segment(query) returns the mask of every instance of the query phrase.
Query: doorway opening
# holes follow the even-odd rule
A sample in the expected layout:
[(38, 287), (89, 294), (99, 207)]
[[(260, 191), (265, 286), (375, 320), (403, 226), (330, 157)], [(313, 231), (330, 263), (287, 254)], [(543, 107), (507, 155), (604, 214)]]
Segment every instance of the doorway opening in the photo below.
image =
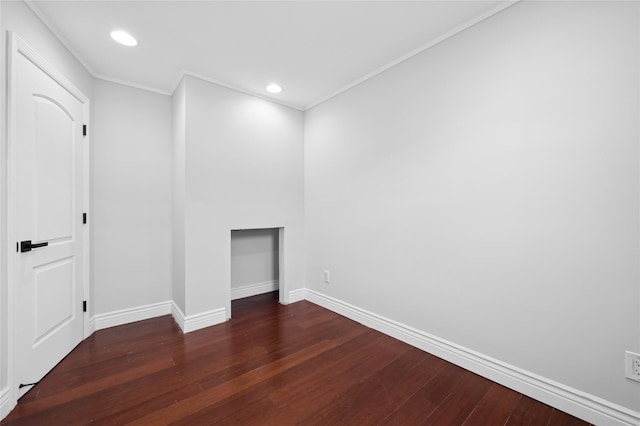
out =
[(276, 301), (282, 299), (278, 292), (282, 290), (281, 273), (282, 258), (281, 253), (282, 248), (281, 241), (283, 228), (260, 228), (256, 229), (231, 230), (231, 301), (262, 295)]

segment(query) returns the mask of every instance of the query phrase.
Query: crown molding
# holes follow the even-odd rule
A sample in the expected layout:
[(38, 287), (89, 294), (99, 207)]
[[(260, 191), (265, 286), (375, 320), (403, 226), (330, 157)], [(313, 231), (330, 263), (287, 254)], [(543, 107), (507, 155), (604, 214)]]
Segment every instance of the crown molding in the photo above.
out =
[(491, 17), (520, 2), (522, 0), (511, 0), (503, 1), (495, 7), (469, 20), (412, 51), (355, 80), (349, 84), (305, 106), (278, 100), (209, 76), (189, 70), (183, 69), (175, 80), (169, 91), (124, 80), (98, 73), (83, 56), (79, 54), (50, 21), (38, 7), (33, 0), (23, 0), (24, 2), (74, 57), (95, 78), (168, 96), (172, 96), (178, 86), (185, 76), (190, 76), (223, 87), (287, 107), (302, 111), (306, 111), (361, 84), (390, 69), (458, 34)]
[(77, 51), (50, 21), (38, 7), (33, 0), (23, 0), (24, 2), (41, 21), (46, 26), (71, 54), (94, 78), (98, 75), (95, 70), (84, 57), (77, 52)]
[(305, 111), (301, 106), (271, 98), (249, 90), (225, 82), (202, 74), (187, 70), (183, 70), (182, 75), (175, 87), (173, 91), (175, 90), (184, 76), (189, 76), (195, 78), (223, 87), (239, 92), (255, 97), (290, 108), (301, 111)]
[(520, 2), (522, 0), (509, 0), (501, 3), (497, 6), (469, 20), (436, 38), (431, 40), (412, 51), (361, 77), (349, 84), (334, 92), (315, 101), (303, 108), (306, 111), (363, 83), (388, 70), (458, 34), (491, 17)]
[(159, 94), (167, 96), (172, 96), (174, 92), (169, 92), (149, 86), (142, 85), (125, 80), (114, 78), (102, 74), (93, 75), (95, 79), (101, 80), (142, 90)]

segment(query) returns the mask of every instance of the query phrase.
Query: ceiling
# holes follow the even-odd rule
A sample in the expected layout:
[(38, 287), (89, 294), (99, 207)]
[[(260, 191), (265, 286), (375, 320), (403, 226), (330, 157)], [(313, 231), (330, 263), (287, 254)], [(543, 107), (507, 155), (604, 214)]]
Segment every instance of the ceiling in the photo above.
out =
[[(96, 77), (170, 94), (185, 73), (303, 110), (311, 107), (505, 8), (514, 2), (477, 0), (471, 1), (162, 1), (89, 1), (27, 0), (28, 4), (91, 72)], [(136, 37), (139, 43), (137, 47), (122, 47), (108, 36), (113, 29), (124, 29)], [(271, 82), (277, 82), (284, 88), (280, 94), (270, 95), (264, 87)]]

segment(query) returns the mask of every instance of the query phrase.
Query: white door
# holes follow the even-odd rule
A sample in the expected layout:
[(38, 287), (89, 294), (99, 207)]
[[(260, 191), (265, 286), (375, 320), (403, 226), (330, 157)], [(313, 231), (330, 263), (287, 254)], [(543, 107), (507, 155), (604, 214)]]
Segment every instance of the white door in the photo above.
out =
[[(12, 56), (13, 129), (9, 155), (12, 166), (13, 190), (15, 205), (16, 267), (14, 291), (14, 383), (19, 384), (36, 383), (83, 339), (83, 196), (84, 192), (83, 103), (19, 50)], [(32, 386), (21, 386), (18, 397), (29, 390)], [(35, 246), (29, 250), (29, 241)]]

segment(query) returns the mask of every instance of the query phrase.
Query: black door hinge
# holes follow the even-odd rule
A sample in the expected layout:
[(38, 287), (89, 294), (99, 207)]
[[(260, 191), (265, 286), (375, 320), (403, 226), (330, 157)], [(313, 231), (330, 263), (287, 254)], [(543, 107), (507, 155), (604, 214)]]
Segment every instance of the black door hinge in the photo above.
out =
[(87, 213), (83, 213), (83, 224), (86, 224), (87, 222)]
[(83, 126), (83, 136), (87, 136), (87, 126), (85, 123)]
[(87, 312), (87, 302), (85, 301), (83, 301), (83, 312)]

